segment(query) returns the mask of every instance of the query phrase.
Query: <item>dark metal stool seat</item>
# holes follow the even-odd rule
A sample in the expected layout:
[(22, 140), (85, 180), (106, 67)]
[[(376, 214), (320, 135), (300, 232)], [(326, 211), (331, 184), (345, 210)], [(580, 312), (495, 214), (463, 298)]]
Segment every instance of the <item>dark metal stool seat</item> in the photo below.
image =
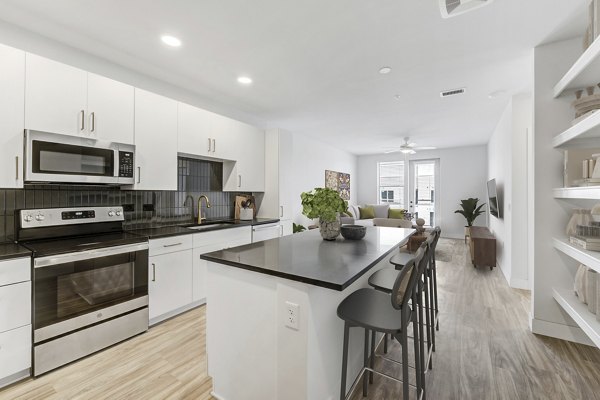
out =
[[(337, 313), (340, 318), (354, 325), (370, 329), (375, 329), (379, 332), (390, 333), (400, 333), (402, 330), (402, 325), (398, 310), (394, 309), (391, 304), (389, 295), (384, 293), (375, 291), (371, 289), (363, 288), (354, 292), (340, 303), (338, 307)], [(410, 307), (408, 317), (412, 318)]]
[(413, 258), (414, 258), (414, 255), (409, 253), (397, 253), (390, 259), (390, 263), (394, 265), (396, 269), (401, 269), (407, 262)]
[(388, 294), (392, 292), (394, 282), (398, 276), (399, 270), (392, 267), (389, 267), (378, 270), (369, 277), (368, 281), (369, 285), (375, 289)]

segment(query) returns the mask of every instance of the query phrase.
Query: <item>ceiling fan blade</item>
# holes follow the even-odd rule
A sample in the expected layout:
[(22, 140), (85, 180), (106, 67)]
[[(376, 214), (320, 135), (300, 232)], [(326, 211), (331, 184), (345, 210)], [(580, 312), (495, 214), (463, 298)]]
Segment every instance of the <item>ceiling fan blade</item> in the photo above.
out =
[(422, 147), (416, 147), (413, 149), (418, 150), (433, 150), (437, 149), (437, 147), (429, 146), (426, 146)]
[(400, 149), (394, 149), (390, 150), (384, 151), (384, 154), (390, 154), (400, 152)]

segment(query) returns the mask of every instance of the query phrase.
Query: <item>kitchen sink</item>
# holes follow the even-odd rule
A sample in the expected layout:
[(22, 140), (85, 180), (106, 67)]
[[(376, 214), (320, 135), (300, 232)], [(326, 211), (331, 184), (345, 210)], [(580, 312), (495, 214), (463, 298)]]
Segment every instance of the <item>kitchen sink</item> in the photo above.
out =
[(224, 222), (220, 222), (222, 223), (211, 223), (199, 225), (188, 226), (189, 229), (196, 230), (201, 230), (212, 229), (228, 227), (232, 225), (232, 223)]

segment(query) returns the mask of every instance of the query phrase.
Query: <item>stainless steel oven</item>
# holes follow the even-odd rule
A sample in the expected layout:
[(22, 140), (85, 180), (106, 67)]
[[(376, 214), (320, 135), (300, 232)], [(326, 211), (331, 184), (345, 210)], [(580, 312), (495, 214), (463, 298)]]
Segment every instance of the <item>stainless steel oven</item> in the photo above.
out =
[(33, 251), (32, 267), (33, 295), (33, 371), (36, 376), (148, 330), (148, 239), (122, 231), (123, 207), (87, 207), (81, 208), (21, 210), (17, 232), (19, 242)]
[(107, 142), (91, 138), (64, 135), (30, 130), (25, 130), (25, 183), (32, 183), (42, 182), (127, 185), (134, 183), (134, 168), (135, 146), (126, 144)]

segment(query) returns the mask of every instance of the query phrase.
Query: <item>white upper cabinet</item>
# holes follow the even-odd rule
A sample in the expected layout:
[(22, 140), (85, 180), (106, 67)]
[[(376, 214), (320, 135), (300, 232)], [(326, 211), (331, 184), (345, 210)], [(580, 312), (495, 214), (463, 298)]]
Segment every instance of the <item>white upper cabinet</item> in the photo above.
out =
[[(265, 192), (258, 215), (259, 217), (272, 218), (280, 218), (281, 221), (289, 221), (293, 218), (292, 209), (293, 202), (300, 203), (300, 198), (294, 199), (293, 196), (294, 191), (292, 186), (293, 160), (293, 138), (291, 134), (282, 131), (278, 129), (269, 129), (265, 134)], [(290, 224), (282, 224), (284, 227), (284, 234), (287, 233)]]
[(29, 129), (72, 135), (81, 135), (102, 140), (133, 144), (134, 104), (134, 90), (132, 86), (35, 55), (27, 53), (26, 58), (25, 127)]
[(183, 103), (178, 103), (178, 152), (183, 153), (202, 156), (213, 157), (213, 140), (210, 136), (211, 120), (212, 114), (208, 111)]
[(0, 44), (0, 174), (0, 188), (19, 188), (23, 186), (23, 145), (25, 74), (25, 52)]
[(234, 131), (238, 144), (237, 148), (239, 152), (236, 156), (237, 162), (237, 170), (240, 187), (241, 191), (262, 192), (265, 190), (265, 140), (264, 131), (252, 126), (238, 122)]
[(134, 87), (105, 77), (90, 73), (88, 75), (88, 99), (86, 129), (89, 136), (102, 140), (121, 143), (134, 144)]
[(231, 141), (236, 143), (231, 148), (235, 150), (229, 157), (236, 162), (225, 162), (223, 169), (223, 185), (224, 191), (265, 192), (265, 136), (264, 131), (244, 123), (232, 120), (228, 134)]
[(230, 160), (236, 160), (235, 156), (240, 144), (233, 132), (234, 126), (237, 121), (227, 117), (213, 113), (211, 119), (210, 130), (213, 141), (213, 156), (221, 159)]
[(136, 88), (135, 93), (135, 131), (134, 140), (136, 147), (135, 189), (144, 190), (177, 190), (178, 108), (178, 103), (174, 100)]
[(35, 130), (72, 135), (85, 134), (87, 126), (86, 118), (87, 102), (87, 72), (76, 68), (35, 55), (27, 53), (26, 58), (25, 122), (25, 128)]

